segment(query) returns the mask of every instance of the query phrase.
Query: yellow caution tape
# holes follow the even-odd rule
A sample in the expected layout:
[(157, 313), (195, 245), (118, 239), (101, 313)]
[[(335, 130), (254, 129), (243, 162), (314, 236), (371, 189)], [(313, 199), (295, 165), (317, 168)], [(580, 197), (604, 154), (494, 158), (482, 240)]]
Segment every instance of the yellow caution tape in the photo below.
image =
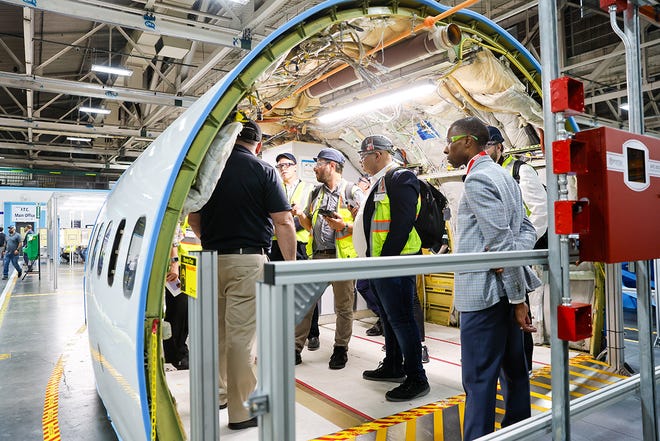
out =
[(156, 375), (158, 339), (158, 333), (159, 319), (154, 319), (152, 323), (151, 342), (151, 354), (149, 366), (150, 366), (150, 394), (151, 402), (150, 406), (151, 422), (151, 440), (156, 441), (156, 413), (157, 407), (156, 392), (157, 388), (156, 379)]

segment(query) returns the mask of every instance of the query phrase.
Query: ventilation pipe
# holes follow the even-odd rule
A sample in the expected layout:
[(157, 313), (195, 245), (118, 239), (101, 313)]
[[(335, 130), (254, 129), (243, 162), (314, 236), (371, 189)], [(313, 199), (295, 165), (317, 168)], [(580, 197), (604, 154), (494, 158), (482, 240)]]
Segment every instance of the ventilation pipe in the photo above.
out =
[[(389, 69), (398, 68), (447, 50), (451, 50), (460, 43), (462, 36), (460, 28), (454, 24), (446, 26), (436, 27), (433, 31), (420, 34), (410, 39), (376, 52), (373, 57), (374, 61)], [(344, 69), (312, 86), (307, 91), (308, 95), (315, 98), (325, 95), (338, 89), (352, 85), (362, 80), (353, 69)], [(371, 66), (369, 70), (376, 71)]]

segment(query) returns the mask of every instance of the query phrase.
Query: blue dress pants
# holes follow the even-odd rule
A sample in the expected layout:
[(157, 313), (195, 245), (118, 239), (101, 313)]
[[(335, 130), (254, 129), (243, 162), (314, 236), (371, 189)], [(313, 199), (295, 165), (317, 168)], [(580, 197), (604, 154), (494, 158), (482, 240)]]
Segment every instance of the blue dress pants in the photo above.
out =
[(529, 379), (524, 351), (523, 334), (514, 318), (513, 307), (506, 297), (502, 297), (498, 303), (486, 309), (474, 312), (461, 312), (460, 325), (462, 377), (463, 387), (466, 393), (463, 440), (467, 441), (475, 439), (494, 431), (497, 387), (498, 376), (501, 380), (501, 387), (505, 411), (502, 428), (530, 417), (531, 412)]
[(386, 351), (386, 356), (383, 364), (385, 368), (398, 372), (402, 363), (404, 372), (410, 380), (426, 381), (427, 377), (421, 363), (421, 344), (419, 330), (413, 312), (413, 305), (416, 294), (416, 276), (404, 276), (369, 280), (381, 313), (381, 323), (385, 339)]

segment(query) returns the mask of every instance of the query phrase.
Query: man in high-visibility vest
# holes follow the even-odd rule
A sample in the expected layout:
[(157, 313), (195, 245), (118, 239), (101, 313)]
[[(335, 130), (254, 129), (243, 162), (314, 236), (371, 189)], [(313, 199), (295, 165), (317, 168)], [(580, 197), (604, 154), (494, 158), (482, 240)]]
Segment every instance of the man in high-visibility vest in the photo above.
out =
[[(296, 260), (304, 260), (308, 259), (307, 250), (307, 246), (309, 239), (309, 233), (300, 223), (299, 216), (304, 212), (304, 206), (308, 199), (310, 193), (314, 186), (299, 179), (297, 171), (297, 159), (292, 153), (288, 152), (277, 154), (275, 167), (278, 171), (282, 180), (284, 190), (291, 207), (291, 212), (293, 216), (296, 230), (296, 239), (297, 243), (296, 254)], [(319, 313), (317, 305), (314, 309), (311, 326), (307, 339), (307, 346), (310, 351), (318, 350), (320, 346), (320, 332), (318, 324)], [(274, 236), (269, 257), (270, 261), (284, 261), (279, 247), (276, 236)]]
[[(352, 237), (353, 218), (350, 209), (361, 205), (364, 195), (357, 185), (347, 182), (342, 176), (345, 159), (340, 151), (331, 148), (321, 149), (315, 159), (316, 163), (314, 169), (317, 180), (322, 183), (314, 188), (303, 213), (299, 217), (301, 224), (311, 233), (307, 248), (313, 259), (349, 258), (357, 256), (352, 244)], [(336, 319), (335, 340), (333, 353), (329, 362), (329, 369), (343, 369), (348, 359), (348, 344), (352, 334), (354, 293), (355, 281), (344, 281), (332, 282)], [(301, 352), (309, 330), (313, 311), (310, 310), (308, 314), (296, 328), (296, 364), (302, 363)]]
[[(375, 135), (364, 138), (359, 152), (363, 169), (372, 176), (372, 187), (362, 207), (357, 213), (354, 225), (354, 244), (359, 255), (369, 257), (414, 255), (421, 254), (421, 240), (414, 226), (421, 205), (419, 197), (419, 181), (412, 171), (401, 168), (393, 161), (394, 145), (386, 136)], [(414, 304), (416, 296), (416, 275), (373, 279), (369, 281), (378, 303), (385, 342), (386, 357), (377, 369), (364, 371), (363, 378), (367, 380), (403, 383), (385, 394), (387, 401), (407, 401), (429, 394), (430, 388), (422, 362), (421, 338), (414, 314)]]

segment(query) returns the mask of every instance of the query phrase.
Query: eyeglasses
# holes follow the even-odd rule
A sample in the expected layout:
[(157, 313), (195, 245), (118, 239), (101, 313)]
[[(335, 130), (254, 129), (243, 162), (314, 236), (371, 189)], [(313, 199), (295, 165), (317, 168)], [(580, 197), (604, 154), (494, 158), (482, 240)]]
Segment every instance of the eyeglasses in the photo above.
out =
[(320, 167), (329, 164), (331, 161), (320, 159), (319, 158), (316, 162), (315, 167)]
[(374, 150), (372, 151), (362, 151), (358, 152), (359, 155), (361, 159), (362, 159), (371, 154), (374, 154), (378, 152)]
[(466, 137), (470, 137), (474, 139), (476, 141), (478, 141), (478, 138), (476, 136), (467, 134), (463, 134), (465, 135), (457, 135), (449, 137), (446, 141), (448, 145), (458, 141), (459, 140)]
[(296, 165), (295, 163), (280, 163), (282, 164), (277, 164), (275, 167), (280, 170), (285, 169), (287, 169)]

